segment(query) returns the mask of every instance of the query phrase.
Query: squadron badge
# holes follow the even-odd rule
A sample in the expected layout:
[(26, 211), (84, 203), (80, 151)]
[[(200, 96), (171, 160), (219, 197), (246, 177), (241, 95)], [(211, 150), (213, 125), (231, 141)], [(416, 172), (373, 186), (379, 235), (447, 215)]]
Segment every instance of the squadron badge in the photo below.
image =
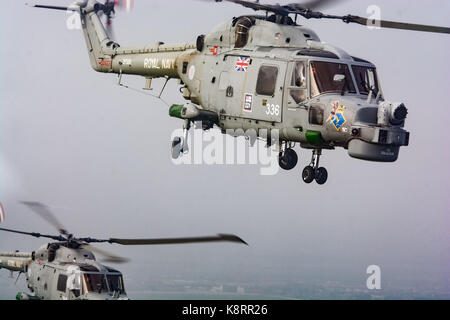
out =
[(331, 122), (333, 124), (337, 131), (340, 131), (343, 125), (347, 122), (344, 115), (344, 111), (346, 110), (346, 106), (341, 105), (340, 106), (338, 101), (336, 101), (332, 103), (333, 108), (332, 109), (328, 119), (327, 122)]

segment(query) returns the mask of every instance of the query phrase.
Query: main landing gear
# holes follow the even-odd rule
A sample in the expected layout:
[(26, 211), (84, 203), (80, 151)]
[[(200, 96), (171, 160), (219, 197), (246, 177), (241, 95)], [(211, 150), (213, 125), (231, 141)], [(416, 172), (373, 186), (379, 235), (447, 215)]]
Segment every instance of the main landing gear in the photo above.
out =
[(319, 167), (319, 161), (321, 154), (321, 149), (316, 149), (314, 150), (313, 150), (311, 162), (309, 166), (305, 167), (302, 173), (302, 177), (304, 182), (309, 184), (310, 183), (314, 180), (320, 185), (322, 185), (326, 183), (328, 176), (327, 170), (323, 167)]
[(285, 145), (284, 151), (280, 150), (279, 157), (279, 164), (282, 169), (287, 170), (291, 170), (297, 165), (298, 159), (297, 153), (293, 150), (292, 146), (286, 142)]

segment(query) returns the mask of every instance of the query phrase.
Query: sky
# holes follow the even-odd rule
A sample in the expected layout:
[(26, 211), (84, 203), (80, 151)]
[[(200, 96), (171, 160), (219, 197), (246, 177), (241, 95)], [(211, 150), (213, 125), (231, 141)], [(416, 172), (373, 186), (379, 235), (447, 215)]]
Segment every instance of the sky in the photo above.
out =
[[(445, 164), (450, 161), (448, 120), (450, 116), (448, 93), (450, 74), (448, 58), (450, 39), (447, 35), (391, 30), (374, 30), (335, 21), (304, 21), (305, 25), (316, 31), (322, 41), (333, 44), (376, 65), (385, 98), (404, 102), (409, 111), (405, 129), (411, 132), (410, 145), (401, 149), (398, 161), (390, 164), (366, 162), (350, 158), (345, 150), (325, 151), (321, 159), (329, 174), (327, 185), (303, 184), (300, 171), (310, 162), (310, 151), (297, 148), (299, 163), (294, 170), (270, 176), (259, 175), (259, 165), (176, 165), (171, 161), (170, 140), (172, 132), (182, 126), (182, 121), (168, 117), (168, 107), (158, 99), (117, 86), (117, 76), (93, 72), (90, 66), (84, 40), (80, 31), (66, 29), (66, 13), (28, 8), (20, 1), (6, 0), (5, 10), (0, 11), (0, 201), (5, 209), (6, 220), (1, 227), (52, 234), (54, 229), (18, 202), (22, 200), (37, 201), (50, 205), (66, 228), (76, 235), (96, 237), (171, 237), (234, 233), (248, 241), (249, 247), (232, 243), (153, 247), (127, 247), (100, 245), (105, 249), (130, 258), (132, 262), (118, 267), (124, 274), (128, 291), (136, 291), (141, 279), (214, 279), (218, 281), (263, 283), (315, 279), (321, 283), (333, 281), (365, 288), (368, 265), (379, 265), (382, 273), (382, 287), (424, 289), (450, 287), (450, 200), (448, 194), (450, 172)], [(215, 4), (202, 1), (136, 1), (132, 13), (120, 12), (114, 20), (115, 40), (123, 46), (152, 44), (161, 41), (168, 43), (194, 42), (199, 34), (206, 34), (218, 24), (237, 15), (254, 14), (251, 10), (228, 3)], [(368, 5), (379, 5), (382, 19), (448, 26), (450, 3), (444, 0), (430, 1), (426, 7), (417, 1), (345, 0), (323, 10), (327, 13), (366, 15)], [(0, 232), (0, 251), (37, 249), (44, 241)], [(8, 299), (26, 288), (23, 278), (16, 286), (6, 270), (0, 270), (0, 299)], [(176, 80), (172, 80), (164, 92), (163, 98), (170, 103), (183, 103)], [(135, 88), (144, 87), (144, 78), (124, 76), (123, 82)], [(65, 1), (48, 0), (48, 4), (65, 5)], [(162, 82), (153, 81), (156, 89)]]

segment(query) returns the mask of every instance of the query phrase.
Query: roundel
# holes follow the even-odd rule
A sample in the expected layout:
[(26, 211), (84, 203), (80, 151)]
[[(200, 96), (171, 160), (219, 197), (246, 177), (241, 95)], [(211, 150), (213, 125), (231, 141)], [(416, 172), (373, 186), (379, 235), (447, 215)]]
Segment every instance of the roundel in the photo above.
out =
[(193, 80), (195, 75), (195, 65), (191, 65), (191, 67), (190, 67), (188, 72), (188, 76), (190, 80)]

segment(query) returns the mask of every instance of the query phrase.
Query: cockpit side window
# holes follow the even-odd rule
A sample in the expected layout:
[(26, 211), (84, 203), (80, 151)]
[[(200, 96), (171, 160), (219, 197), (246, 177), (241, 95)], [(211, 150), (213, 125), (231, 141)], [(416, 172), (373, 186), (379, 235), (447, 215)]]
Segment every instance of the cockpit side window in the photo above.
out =
[(120, 275), (112, 275), (108, 274), (107, 277), (108, 285), (111, 292), (115, 292), (124, 293), (124, 289), (122, 276)]
[(272, 96), (274, 95), (275, 91), (276, 84), (278, 72), (278, 68), (274, 66), (263, 65), (260, 68), (257, 81), (256, 89), (256, 93), (261, 95)]
[(61, 292), (65, 292), (66, 291), (67, 281), (68, 278), (67, 275), (61, 274), (58, 277), (57, 286), (57, 290)]
[(297, 62), (295, 63), (292, 75), (291, 86), (306, 88), (306, 69), (305, 62), (301, 61), (302, 62)]
[(290, 96), (297, 104), (302, 102), (302, 101), (306, 100), (306, 63), (302, 61), (298, 62), (295, 62), (293, 68), (290, 86), (289, 91)]
[(378, 94), (379, 89), (376, 72), (375, 68), (371, 67), (359, 66), (354, 65), (352, 68), (357, 84), (360, 93), (367, 95), (372, 88), (374, 94)]

